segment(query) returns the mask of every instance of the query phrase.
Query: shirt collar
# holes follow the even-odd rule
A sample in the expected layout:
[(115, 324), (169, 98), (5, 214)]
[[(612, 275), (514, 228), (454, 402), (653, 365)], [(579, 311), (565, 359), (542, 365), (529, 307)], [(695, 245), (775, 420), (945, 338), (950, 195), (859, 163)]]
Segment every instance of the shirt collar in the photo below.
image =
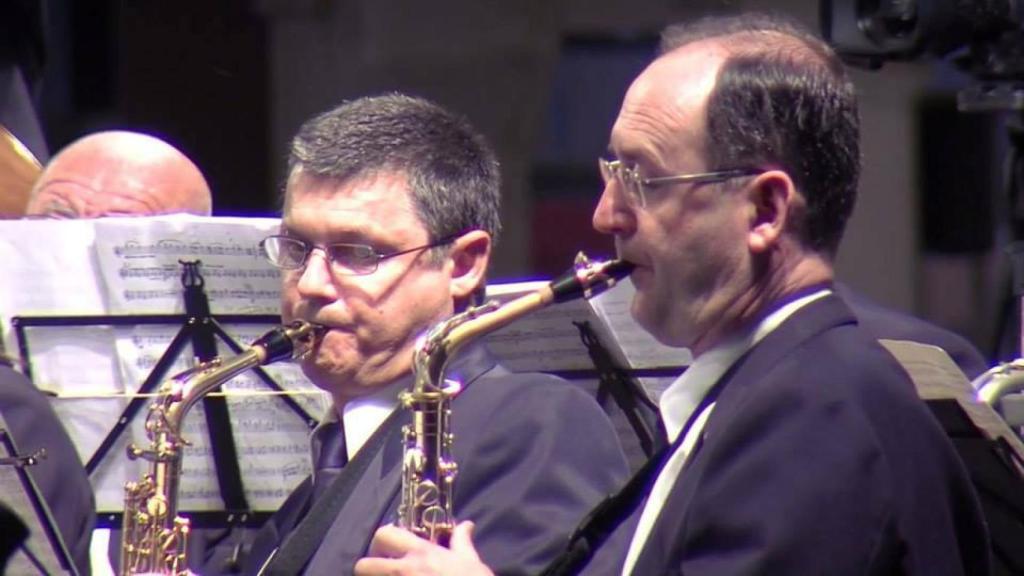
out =
[(659, 407), (670, 444), (674, 441), (693, 412), (710, 389), (741, 356), (774, 330), (799, 309), (831, 293), (829, 288), (820, 288), (812, 293), (802, 295), (790, 300), (767, 315), (761, 321), (695, 358), (693, 362), (663, 393), (659, 401)]
[(355, 399), (347, 403), (343, 409), (343, 424), (348, 455), (350, 460), (388, 416), (398, 405), (398, 395), (401, 391), (410, 387), (411, 377), (405, 377), (369, 395)]
[[(350, 461), (357, 452), (388, 416), (398, 405), (398, 395), (401, 391), (410, 387), (412, 381), (411, 376), (406, 376), (368, 395), (349, 401), (342, 410), (343, 414), (342, 423), (345, 436), (345, 445), (348, 458)], [(332, 405), (318, 425), (318, 429), (331, 423), (338, 422), (339, 418), (336, 406)], [(312, 449), (313, 462), (317, 461), (319, 447), (313, 442)]]

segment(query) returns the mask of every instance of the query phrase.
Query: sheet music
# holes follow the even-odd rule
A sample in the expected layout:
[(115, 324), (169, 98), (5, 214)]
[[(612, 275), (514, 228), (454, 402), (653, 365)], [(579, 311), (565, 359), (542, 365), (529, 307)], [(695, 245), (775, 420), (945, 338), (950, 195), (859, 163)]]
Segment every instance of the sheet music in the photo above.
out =
[[(506, 327), (486, 337), (486, 341), (491, 350), (513, 371), (556, 371), (593, 370), (594, 366), (573, 322), (588, 322), (613, 359), (624, 367), (639, 369), (672, 369), (672, 375), (660, 377), (643, 377), (637, 379), (652, 401), (657, 402), (661, 394), (676, 378), (675, 369), (680, 371), (693, 360), (687, 349), (667, 347), (659, 343), (636, 323), (630, 315), (630, 303), (635, 290), (628, 279), (590, 300), (580, 299), (548, 307), (523, 317)], [(536, 291), (546, 285), (547, 280), (492, 285), (488, 287), (487, 298), (505, 302)]]
[[(248, 503), (256, 510), (275, 510), (297, 483), (310, 473), (308, 427), (250, 371), (239, 375), (224, 384), (234, 437)], [(191, 445), (185, 448), (179, 498), (181, 510), (212, 511), (222, 507), (202, 403), (195, 406), (185, 419), (183, 433)], [(130, 383), (124, 391), (134, 395), (171, 342), (179, 326), (148, 325), (119, 329), (116, 344), (124, 381)], [(125, 478), (137, 479), (147, 470), (147, 463), (124, 462), (97, 470), (92, 479), (97, 493), (97, 508), (103, 511), (119, 511), (123, 506)], [(308, 393), (291, 396), (314, 418), (320, 419), (329, 405), (328, 397), (306, 380), (298, 366), (290, 363), (279, 363), (264, 368), (283, 389)], [(84, 428), (77, 414), (82, 403), (107, 404), (104, 414), (119, 413), (128, 404), (125, 398), (83, 400), (62, 399), (59, 405), (69, 421), (78, 425), (78, 444), (84, 460), (90, 458), (105, 435)], [(274, 326), (253, 324), (224, 326), (230, 337), (242, 345), (253, 341)], [(144, 432), (145, 411), (136, 418), (128, 437), (136, 446), (145, 447), (150, 443)], [(186, 350), (168, 370), (168, 378), (194, 366)], [(233, 354), (226, 344), (218, 341), (218, 354), (224, 358)], [(123, 442), (114, 456), (121, 461), (128, 442)]]
[(101, 314), (105, 312), (104, 299), (96, 280), (96, 262), (92, 249), (94, 236), (93, 221), (79, 220), (56, 221), (46, 220), (5, 220), (0, 227), (0, 260), (3, 264), (4, 281), (0, 287), (0, 309), (8, 318), (14, 311), (21, 315), (40, 314), (56, 315), (65, 314)]
[[(310, 430), (278, 397), (264, 393), (269, 391), (253, 372), (249, 371), (237, 376), (224, 384), (234, 437), (248, 503), (254, 510), (275, 510), (297, 484), (311, 472), (310, 451), (308, 438)], [(181, 502), (191, 510), (218, 510), (222, 505), (216, 486), (216, 470), (210, 450), (202, 405), (197, 405), (185, 420), (185, 431), (195, 440), (194, 445), (186, 449), (180, 494)], [(281, 362), (264, 368), (284, 390), (306, 393), (290, 396), (316, 419), (321, 419), (330, 405), (329, 397), (309, 382), (295, 363)], [(243, 343), (251, 342), (273, 327), (256, 325), (225, 326), (234, 340)], [(220, 346), (221, 355), (231, 354), (226, 346)]]
[[(9, 319), (14, 316), (175, 314), (184, 312), (179, 260), (201, 260), (200, 272), (213, 314), (277, 314), (279, 310), (280, 274), (259, 253), (257, 242), (280, 228), (277, 218), (209, 218), (183, 215), (155, 217), (57, 221), (12, 221), (0, 226), (0, 257), (4, 258), (5, 282), (0, 284), (0, 305), (7, 352), (18, 352)], [(84, 461), (90, 459), (129, 401), (124, 395), (136, 392), (181, 325), (126, 327), (27, 327), (35, 385), (55, 395), (54, 405)], [(226, 389), (246, 396), (228, 399), (248, 502), (257, 510), (274, 510), (298, 481), (310, 472), (307, 424), (276, 398), (265, 394), (270, 390), (250, 372), (231, 382)], [(193, 445), (184, 451), (181, 510), (221, 510), (201, 405), (196, 407), (184, 422)], [(146, 463), (129, 461), (125, 454), (128, 442), (145, 445), (145, 405), (118, 443), (114, 445), (92, 476), (100, 512), (122, 510), (124, 482), (140, 478)], [(294, 398), (315, 418), (322, 416), (326, 403), (324, 394), (311, 386), (296, 366), (281, 364), (266, 369), (286, 389), (308, 391)], [(269, 326), (224, 327), (243, 347), (265, 331)], [(189, 342), (168, 377), (188, 367), (192, 348)], [(217, 342), (221, 355), (233, 354), (225, 344)]]
[(882, 339), (878, 341), (888, 349), (905, 368), (913, 381), (920, 397), (925, 400), (938, 399), (952, 399), (957, 401), (974, 425), (990, 439), (1002, 438), (1014, 451), (1020, 461), (1024, 461), (1024, 442), (990, 406), (976, 399), (974, 391), (964, 374), (944, 350), (935, 346), (908, 341)]
[(200, 272), (205, 282), (204, 287), (214, 314), (278, 314), (280, 309), (280, 272), (261, 255), (258, 244), (261, 239), (279, 230), (278, 219), (236, 218), (198, 219), (191, 216), (153, 220), (149, 225), (140, 227), (133, 219), (105, 219), (97, 221), (96, 251), (111, 314), (180, 313), (184, 311), (180, 281), (182, 270), (179, 261), (201, 260)]
[[(520, 318), (511, 324), (488, 335), (485, 339), (490, 349), (501, 358), (502, 362), (513, 371), (546, 371), (591, 370), (593, 365), (576, 327), (572, 322), (589, 322), (594, 325), (596, 319), (585, 300), (576, 300), (551, 306)], [(500, 302), (506, 302), (521, 296), (532, 293), (548, 283), (540, 281), (492, 285), (488, 286), (487, 297)]]

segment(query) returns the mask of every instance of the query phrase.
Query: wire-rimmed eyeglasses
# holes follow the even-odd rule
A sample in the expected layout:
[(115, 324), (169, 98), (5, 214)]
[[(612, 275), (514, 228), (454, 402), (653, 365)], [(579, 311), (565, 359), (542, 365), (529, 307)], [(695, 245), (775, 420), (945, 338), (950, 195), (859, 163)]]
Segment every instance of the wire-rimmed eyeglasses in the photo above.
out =
[(286, 270), (298, 270), (305, 267), (313, 250), (318, 249), (323, 251), (334, 272), (341, 275), (368, 275), (376, 271), (381, 261), (398, 256), (449, 244), (461, 235), (455, 233), (428, 244), (388, 253), (381, 253), (368, 244), (334, 243), (321, 246), (312, 244), (302, 239), (284, 235), (273, 235), (263, 239), (260, 244), (263, 253), (274, 266)]
[(719, 182), (739, 177), (755, 175), (763, 173), (764, 169), (754, 168), (741, 168), (718, 170), (709, 172), (649, 178), (642, 178), (636, 166), (628, 166), (619, 160), (608, 160), (604, 158), (598, 158), (599, 167), (603, 182), (607, 186), (613, 179), (625, 190), (630, 201), (636, 205), (642, 207), (646, 206), (646, 196), (645, 189), (671, 184), (688, 183), (710, 183)]

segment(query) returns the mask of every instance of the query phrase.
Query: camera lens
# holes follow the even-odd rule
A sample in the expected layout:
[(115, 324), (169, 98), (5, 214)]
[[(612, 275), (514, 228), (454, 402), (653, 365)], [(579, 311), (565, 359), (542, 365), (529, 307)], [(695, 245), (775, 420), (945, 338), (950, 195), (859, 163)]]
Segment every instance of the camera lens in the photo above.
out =
[(883, 44), (890, 39), (906, 38), (913, 33), (917, 25), (917, 6), (915, 0), (860, 0), (857, 4), (857, 17), (858, 25), (868, 38), (878, 44)]

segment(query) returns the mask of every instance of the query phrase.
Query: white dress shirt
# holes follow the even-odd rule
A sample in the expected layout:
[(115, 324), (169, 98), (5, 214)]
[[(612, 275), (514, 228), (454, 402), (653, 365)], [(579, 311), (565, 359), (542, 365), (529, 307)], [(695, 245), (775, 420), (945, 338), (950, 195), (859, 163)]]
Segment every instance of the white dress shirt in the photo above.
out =
[(358, 451), (394, 410), (398, 405), (398, 394), (403, 390), (409, 388), (410, 379), (405, 378), (372, 394), (349, 402), (343, 409), (343, 422), (348, 457), (350, 461)]
[[(788, 303), (770, 314), (750, 330), (739, 334), (697, 357), (687, 370), (666, 389), (659, 400), (659, 410), (665, 426), (668, 442), (674, 443), (688, 420), (712, 387), (741, 356), (802, 307), (831, 293), (827, 288)], [(637, 527), (632, 538), (622, 572), (622, 576), (629, 576), (670, 492), (682, 470), (687, 456), (697, 442), (714, 407), (713, 401), (704, 408), (687, 431), (679, 448), (673, 452), (658, 476), (646, 501)]]
[[(398, 396), (401, 391), (408, 388), (411, 382), (411, 378), (403, 378), (371, 394), (355, 399), (347, 403), (342, 410), (343, 414), (342, 423), (345, 436), (345, 444), (348, 461), (352, 459), (358, 451), (387, 418), (398, 405)], [(336, 407), (332, 405), (317, 428), (326, 424), (339, 421)], [(312, 440), (316, 435), (314, 431), (311, 435), (312, 462), (316, 462), (318, 458), (318, 446)]]

